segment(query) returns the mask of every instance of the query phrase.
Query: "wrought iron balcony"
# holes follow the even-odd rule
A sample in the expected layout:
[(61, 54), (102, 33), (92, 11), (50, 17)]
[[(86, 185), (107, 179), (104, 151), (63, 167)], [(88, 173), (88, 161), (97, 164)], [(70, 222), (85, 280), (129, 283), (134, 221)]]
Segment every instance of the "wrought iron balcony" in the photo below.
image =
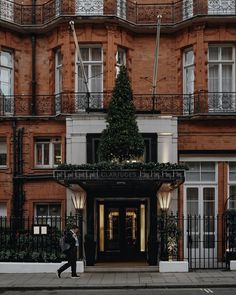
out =
[[(198, 114), (229, 114), (236, 113), (236, 93), (232, 92), (217, 93), (201, 91), (200, 92), (188, 95), (184, 94), (158, 94), (154, 96), (150, 94), (134, 94), (133, 99), (137, 113), (159, 113), (165, 115), (169, 115), (180, 116)], [(82, 112), (106, 112), (111, 96), (111, 92), (93, 93), (88, 94), (84, 93), (68, 92), (70, 93), (61, 93), (57, 95), (37, 95), (35, 99), (36, 103), (35, 107), (36, 115), (47, 116), (51, 116), (61, 114), (72, 114)], [(32, 95), (22, 95), (6, 96), (0, 95), (0, 116), (26, 116), (31, 114), (32, 102)]]
[(152, 4), (142, 4), (132, 0), (49, 0), (48, 2), (38, 5), (24, 5), (15, 1), (5, 0), (0, 0), (0, 20), (10, 22), (21, 26), (44, 25), (49, 23), (59, 17), (68, 16), (91, 16), (95, 17), (108, 16), (117, 16), (117, 17), (132, 23), (145, 25), (156, 24), (156, 16), (161, 13), (162, 17), (162, 25), (173, 25), (199, 15), (212, 15), (223, 16), (227, 15), (236, 16), (236, 8), (235, 0), (226, 0), (222, 1), (216, 0), (182, 0), (168, 3)]

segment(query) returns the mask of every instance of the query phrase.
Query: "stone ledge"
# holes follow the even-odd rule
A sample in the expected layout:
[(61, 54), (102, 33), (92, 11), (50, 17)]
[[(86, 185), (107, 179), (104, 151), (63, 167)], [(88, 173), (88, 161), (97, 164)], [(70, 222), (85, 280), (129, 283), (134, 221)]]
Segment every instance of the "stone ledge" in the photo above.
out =
[(159, 266), (159, 272), (187, 272), (189, 271), (188, 262), (186, 261), (160, 261)]
[[(67, 261), (64, 261), (60, 263), (48, 263), (28, 262), (0, 262), (0, 273), (52, 273), (56, 272), (57, 269)], [(84, 272), (84, 265), (83, 261), (77, 261), (77, 272), (81, 273)], [(67, 272), (71, 272), (70, 268), (64, 271)]]

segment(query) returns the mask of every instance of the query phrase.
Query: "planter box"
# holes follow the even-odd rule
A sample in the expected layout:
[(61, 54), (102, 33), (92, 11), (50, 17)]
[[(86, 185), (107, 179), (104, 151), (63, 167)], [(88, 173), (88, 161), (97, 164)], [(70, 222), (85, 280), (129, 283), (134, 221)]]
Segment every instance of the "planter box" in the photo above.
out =
[[(0, 273), (55, 273), (58, 268), (63, 264), (67, 262), (65, 260), (64, 262), (58, 263), (47, 263), (27, 262), (0, 262)], [(77, 272), (81, 273), (84, 272), (84, 265), (83, 261), (77, 261)], [(71, 272), (71, 268), (69, 268), (64, 272)]]
[(189, 270), (188, 266), (188, 262), (186, 261), (160, 261), (159, 264), (159, 272), (188, 272)]
[(235, 272), (236, 268), (236, 260), (231, 260), (230, 263), (230, 270), (234, 270)]

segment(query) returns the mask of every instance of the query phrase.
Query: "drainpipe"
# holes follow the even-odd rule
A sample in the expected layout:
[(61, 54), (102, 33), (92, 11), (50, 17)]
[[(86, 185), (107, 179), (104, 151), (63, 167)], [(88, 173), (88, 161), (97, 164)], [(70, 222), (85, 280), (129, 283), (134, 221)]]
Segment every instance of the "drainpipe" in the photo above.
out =
[[(31, 35), (32, 53), (32, 80), (31, 82), (32, 92), (31, 111), (32, 115), (36, 115), (36, 105), (35, 107), (36, 101), (36, 36), (34, 33)], [(34, 25), (36, 22), (35, 12), (36, 8), (35, 3), (36, 5), (36, 0), (32, 0), (32, 24)]]

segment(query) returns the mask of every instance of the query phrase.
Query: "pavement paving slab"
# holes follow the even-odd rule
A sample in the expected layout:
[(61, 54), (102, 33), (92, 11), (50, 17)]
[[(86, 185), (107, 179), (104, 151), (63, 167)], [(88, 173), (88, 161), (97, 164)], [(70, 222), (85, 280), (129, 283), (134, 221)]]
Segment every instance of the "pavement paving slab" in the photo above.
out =
[(104, 289), (133, 288), (173, 288), (177, 287), (179, 288), (198, 287), (202, 288), (219, 287), (236, 287), (236, 271), (224, 271), (219, 270), (215, 271), (198, 271), (186, 273), (170, 273), (148, 272), (104, 272), (106, 273), (96, 272), (83, 273), (79, 279), (72, 280), (69, 273), (62, 274), (62, 279), (57, 279), (56, 274), (50, 273), (22, 274), (0, 274), (0, 290), (18, 289), (23, 290), (30, 289), (34, 290), (51, 289), (70, 289), (74, 288), (79, 289), (99, 289), (106, 288)]

